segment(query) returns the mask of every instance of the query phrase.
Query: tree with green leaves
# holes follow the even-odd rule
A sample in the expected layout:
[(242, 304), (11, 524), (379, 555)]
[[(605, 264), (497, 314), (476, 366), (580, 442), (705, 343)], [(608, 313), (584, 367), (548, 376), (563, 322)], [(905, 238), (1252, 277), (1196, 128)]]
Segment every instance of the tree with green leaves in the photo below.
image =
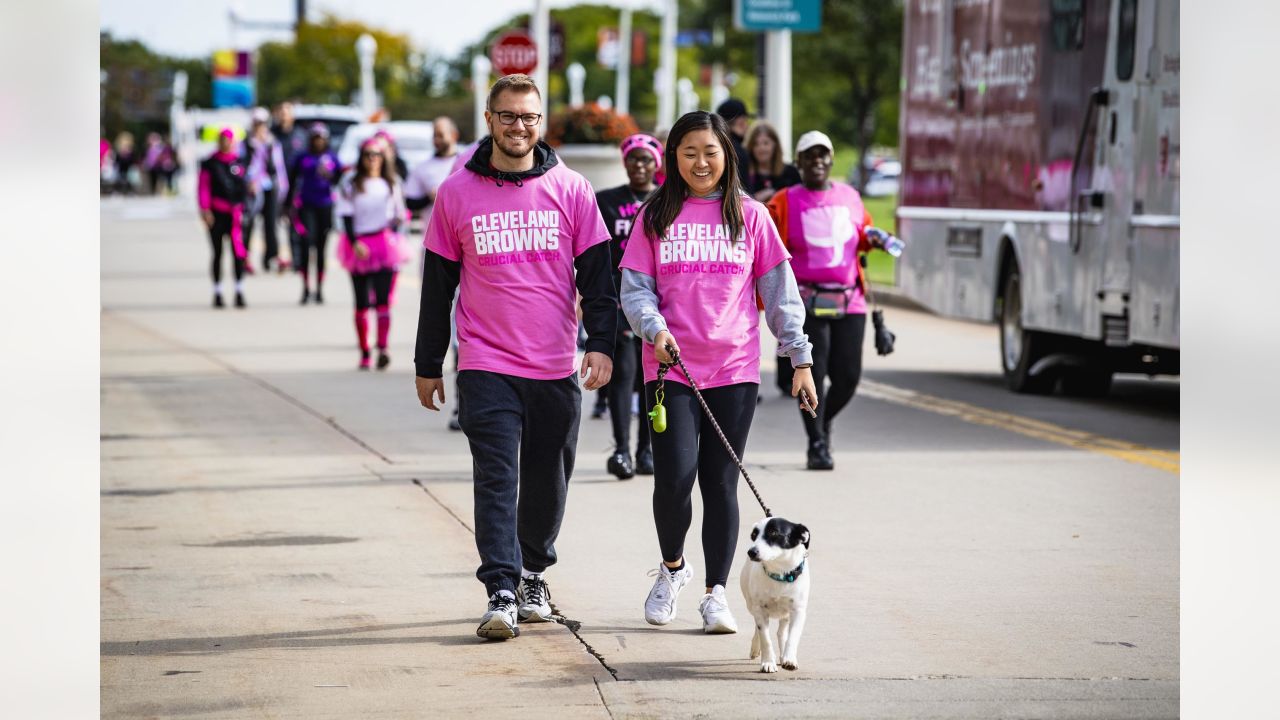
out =
[(359, 87), (359, 64), (355, 49), (356, 40), (363, 34), (369, 33), (377, 42), (374, 70), (375, 83), (383, 98), (383, 104), (395, 115), (420, 94), (417, 72), (411, 65), (411, 44), (408, 36), (371, 27), (356, 21), (343, 20), (326, 14), (319, 22), (302, 24), (294, 42), (267, 42), (259, 47), (257, 75), (259, 103), (268, 105), (290, 99), (314, 103), (350, 104)]
[(172, 100), (173, 79), (176, 72), (184, 71), (188, 74), (187, 104), (208, 106), (212, 102), (210, 59), (177, 58), (154, 52), (138, 40), (120, 40), (103, 31), (100, 35), (100, 65), (103, 76), (101, 92), (101, 124), (107, 137), (114, 137), (117, 133), (127, 130), (140, 137), (150, 131), (168, 132), (169, 126), (169, 107)]
[(872, 144), (897, 145), (897, 126), (903, 17), (902, 0), (841, 0), (823, 3), (821, 33), (793, 35), (793, 67), (804, 71), (793, 82), (793, 126), (798, 134), (811, 129), (824, 130), (837, 143), (844, 139), (851, 140), (862, 162)]

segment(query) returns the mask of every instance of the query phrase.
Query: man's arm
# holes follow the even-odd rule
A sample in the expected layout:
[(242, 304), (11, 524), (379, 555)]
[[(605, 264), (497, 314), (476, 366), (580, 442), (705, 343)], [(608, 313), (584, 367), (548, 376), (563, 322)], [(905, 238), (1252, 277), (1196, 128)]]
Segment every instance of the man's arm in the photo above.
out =
[(585, 352), (599, 352), (612, 359), (617, 329), (618, 296), (613, 284), (610, 243), (606, 241), (593, 245), (575, 258), (576, 280), (577, 289), (582, 298), (583, 323), (588, 335)]
[(415, 355), (415, 373), (420, 378), (441, 378), (444, 358), (448, 350), (451, 333), (450, 318), (454, 296), (460, 280), (461, 263), (446, 258), (430, 250), (426, 250)]

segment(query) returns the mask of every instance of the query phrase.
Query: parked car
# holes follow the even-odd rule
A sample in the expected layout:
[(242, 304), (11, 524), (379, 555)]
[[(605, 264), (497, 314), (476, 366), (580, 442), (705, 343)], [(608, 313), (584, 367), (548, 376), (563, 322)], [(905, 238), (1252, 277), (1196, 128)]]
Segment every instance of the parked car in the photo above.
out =
[[(900, 161), (880, 158), (872, 161), (865, 187), (861, 195), (867, 197), (880, 197), (896, 195), (899, 190), (902, 167)], [(858, 180), (858, 165), (850, 173), (849, 182), (856, 187)]]
[(339, 159), (343, 167), (352, 167), (356, 164), (360, 145), (381, 129), (385, 129), (394, 139), (399, 156), (409, 169), (434, 156), (433, 123), (429, 121), (392, 121), (380, 123), (363, 123), (350, 127), (346, 132), (340, 144), (336, 145)]

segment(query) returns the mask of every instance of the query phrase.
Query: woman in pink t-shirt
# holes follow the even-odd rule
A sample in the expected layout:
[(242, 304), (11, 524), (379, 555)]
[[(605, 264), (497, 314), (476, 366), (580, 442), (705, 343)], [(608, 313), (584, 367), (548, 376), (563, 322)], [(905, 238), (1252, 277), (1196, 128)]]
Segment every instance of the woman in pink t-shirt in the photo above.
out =
[[(744, 194), (738, 175), (737, 158), (726, 124), (719, 116), (699, 111), (684, 115), (672, 127), (664, 155), (667, 180), (636, 217), (621, 265), (623, 271), (621, 301), (630, 326), (645, 341), (644, 370), (648, 406), (653, 407), (659, 363), (673, 363), (669, 349), (679, 354), (736, 454), (742, 458), (755, 408), (760, 379), (760, 344), (756, 293), (763, 297), (768, 325), (796, 368), (792, 395), (804, 390), (814, 398), (809, 342), (803, 332), (804, 310), (786, 252), (764, 206)], [(655, 480), (653, 507), (662, 560), (644, 608), (647, 622), (663, 626), (675, 618), (677, 595), (694, 573), (684, 556), (684, 540), (692, 520), (691, 493), (696, 479), (705, 507), (702, 534), (706, 566), (706, 592), (700, 605), (705, 633), (732, 633), (738, 629), (723, 594), (738, 539), (737, 467), (711, 428), (679, 367), (674, 367), (665, 377), (666, 432), (652, 434)]]
[[(830, 454), (830, 433), (832, 420), (852, 399), (861, 375), (862, 349), (866, 320), (865, 280), (859, 256), (874, 248), (883, 249), (882, 235), (872, 229), (872, 219), (856, 190), (845, 183), (830, 181), (833, 153), (831, 140), (821, 131), (809, 131), (798, 139), (795, 152), (803, 184), (786, 188), (771, 199), (768, 208), (792, 256), (791, 264), (806, 306), (805, 331), (813, 345), (813, 373), (821, 405), (816, 418), (800, 412), (808, 438), (807, 469), (832, 470), (835, 464)], [(829, 392), (824, 385), (827, 377), (831, 382)]]

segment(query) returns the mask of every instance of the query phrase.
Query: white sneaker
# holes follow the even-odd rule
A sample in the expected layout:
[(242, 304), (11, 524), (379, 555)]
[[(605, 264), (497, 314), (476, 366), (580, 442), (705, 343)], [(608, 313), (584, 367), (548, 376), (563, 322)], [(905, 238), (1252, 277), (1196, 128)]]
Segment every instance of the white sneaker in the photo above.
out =
[(500, 590), (491, 596), (487, 608), (476, 631), (478, 637), (503, 640), (513, 638), (519, 635), (519, 629), (517, 623), (516, 601), (514, 595), (505, 590)]
[(519, 620), (523, 622), (548, 622), (553, 614), (549, 602), (550, 592), (546, 582), (541, 577), (523, 577), (516, 593)]
[(648, 623), (654, 625), (664, 625), (669, 623), (676, 617), (678, 596), (681, 590), (692, 578), (693, 572), (691, 564), (686, 560), (682, 569), (674, 571), (670, 570), (664, 564), (660, 564), (656, 572), (657, 577), (645, 603), (645, 618)]
[(712, 592), (704, 595), (700, 605), (700, 612), (703, 619), (704, 633), (713, 634), (723, 634), (736, 633), (738, 629), (734, 618), (728, 606), (725, 596), (725, 588), (721, 585), (717, 585), (712, 588)]

